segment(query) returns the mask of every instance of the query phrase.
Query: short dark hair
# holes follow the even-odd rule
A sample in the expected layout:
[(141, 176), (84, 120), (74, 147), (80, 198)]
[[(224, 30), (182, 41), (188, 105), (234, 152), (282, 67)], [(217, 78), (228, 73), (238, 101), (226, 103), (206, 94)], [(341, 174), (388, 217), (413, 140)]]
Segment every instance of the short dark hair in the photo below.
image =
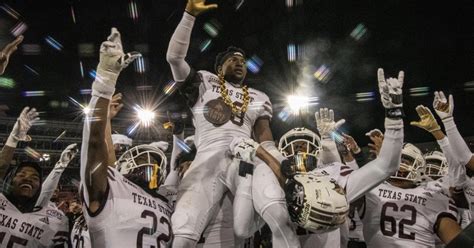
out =
[(245, 52), (240, 48), (232, 46), (230, 46), (224, 51), (217, 54), (214, 67), (215, 71), (218, 72), (218, 67), (222, 65), (225, 61), (228, 58), (236, 53), (241, 53), (244, 57), (245, 59)]

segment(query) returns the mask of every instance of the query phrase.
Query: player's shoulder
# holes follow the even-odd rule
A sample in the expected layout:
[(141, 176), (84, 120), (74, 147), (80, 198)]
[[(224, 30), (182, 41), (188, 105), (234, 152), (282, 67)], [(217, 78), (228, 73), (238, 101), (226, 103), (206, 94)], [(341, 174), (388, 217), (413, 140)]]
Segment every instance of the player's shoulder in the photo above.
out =
[(446, 210), (450, 205), (454, 205), (454, 203), (452, 199), (442, 190), (441, 190), (439, 186), (432, 186), (435, 184), (426, 184), (428, 185), (421, 186), (417, 188), (416, 187), (417, 195), (419, 196), (426, 199), (426, 204), (422, 204), (426, 207), (427, 210), (431, 210), (435, 212)]
[(249, 87), (249, 95), (255, 99), (263, 100), (264, 101), (268, 101), (266, 102), (270, 103), (270, 100), (267, 94), (264, 92), (260, 90), (254, 89), (256, 88)]
[(202, 82), (206, 83), (215, 84), (219, 84), (219, 77), (215, 74), (211, 72), (204, 70), (200, 70), (196, 72), (200, 78)]

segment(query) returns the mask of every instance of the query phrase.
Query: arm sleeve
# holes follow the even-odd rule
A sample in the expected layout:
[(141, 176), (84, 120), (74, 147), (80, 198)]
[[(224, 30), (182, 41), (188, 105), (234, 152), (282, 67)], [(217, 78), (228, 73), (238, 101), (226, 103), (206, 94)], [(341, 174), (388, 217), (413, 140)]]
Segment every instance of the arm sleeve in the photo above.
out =
[(65, 169), (64, 167), (55, 167), (49, 174), (45, 180), (42, 185), (41, 192), (37, 200), (36, 206), (44, 207), (47, 205), (51, 198), (57, 186), (61, 176)]
[(344, 163), (348, 166), (353, 170), (355, 170), (359, 169), (359, 166), (355, 159), (354, 160)]
[(446, 158), (448, 165), (448, 181), (450, 187), (462, 188), (466, 181), (466, 173), (464, 165), (459, 162), (454, 153), (450, 145), (450, 143), (447, 137), (437, 141), (443, 153)]
[(448, 118), (442, 121), (445, 127), (449, 142), (451, 146), (453, 152), (463, 166), (468, 164), (473, 155), (472, 153), (459, 132), (454, 122), (453, 118)]
[(269, 153), (276, 159), (277, 159), (280, 164), (281, 164), (282, 161), (286, 159), (285, 158), (279, 151), (276, 147), (274, 142), (272, 141), (265, 141), (260, 143), (260, 145)]
[(173, 145), (170, 162), (170, 171), (164, 183), (164, 185), (177, 185), (179, 180), (179, 177), (178, 172), (176, 169), (176, 160), (178, 156), (182, 151), (181, 147), (177, 143), (184, 138), (184, 130), (181, 134), (173, 135)]
[(167, 61), (170, 65), (174, 80), (177, 82), (182, 82), (186, 80), (191, 71), (191, 69), (185, 59), (189, 46), (192, 30), (195, 21), (195, 17), (185, 12), (174, 33), (171, 38), (166, 56)]
[(342, 162), (338, 152), (336, 143), (335, 141), (331, 139), (323, 138), (321, 141), (321, 147), (322, 147), (320, 155), (321, 159), (318, 160), (318, 164), (327, 164), (337, 162), (341, 163)]
[(348, 175), (346, 186), (346, 191), (348, 202), (352, 202), (382, 182), (388, 177), (398, 170), (400, 163), (403, 140), (403, 128), (394, 128), (392, 129), (386, 129), (382, 145), (379, 156), (374, 160), (368, 163), (359, 169), (354, 171)]

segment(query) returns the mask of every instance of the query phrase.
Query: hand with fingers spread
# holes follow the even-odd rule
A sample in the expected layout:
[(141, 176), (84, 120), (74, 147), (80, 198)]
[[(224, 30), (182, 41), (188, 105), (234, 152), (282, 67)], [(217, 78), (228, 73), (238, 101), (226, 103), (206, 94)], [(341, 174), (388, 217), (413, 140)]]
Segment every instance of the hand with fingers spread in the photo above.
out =
[(344, 133), (343, 134), (344, 140), (343, 142), (348, 149), (354, 154), (357, 154), (361, 152), (361, 150), (357, 143), (352, 136), (348, 135)]
[(64, 151), (61, 154), (59, 161), (56, 163), (55, 168), (65, 168), (75, 156), (78, 152), (79, 151), (76, 143), (73, 143), (66, 147)]
[(215, 9), (219, 6), (216, 4), (207, 4), (206, 5), (205, 0), (188, 0), (185, 11), (194, 16), (197, 16), (203, 13), (213, 9)]
[(418, 105), (416, 108), (417, 113), (421, 120), (417, 121), (413, 121), (409, 123), (412, 125), (421, 128), (431, 133), (435, 131), (441, 130), (441, 129), (438, 123), (429, 108), (426, 107), (422, 105)]
[(33, 108), (25, 107), (18, 118), (17, 121), (14, 126), (10, 136), (14, 138), (16, 142), (21, 141), (31, 141), (31, 138), (27, 133), (33, 124), (41, 118), (38, 117), (39, 115), (35, 108)]
[(23, 37), (24, 36), (20, 35), (13, 41), (6, 45), (0, 53), (0, 74), (1, 76), (4, 72), (8, 64), (9, 60), (10, 57), (13, 52), (17, 50), (18, 45), (23, 41)]
[(441, 91), (435, 91), (434, 94), (433, 109), (434, 107), (435, 111), (439, 117), (443, 120), (450, 118), (452, 118), (453, 114), (454, 106), (454, 100), (452, 95), (449, 95), (449, 101), (446, 97), (445, 94)]
[(121, 102), (122, 98), (122, 94), (120, 93), (116, 93), (112, 98), (110, 102), (109, 109), (109, 118), (110, 120), (114, 118), (123, 107), (125, 105)]
[(344, 118), (336, 122), (334, 120), (334, 113), (332, 109), (325, 108), (321, 108), (320, 111), (315, 113), (316, 125), (319, 132), (322, 138), (330, 138), (332, 133), (345, 123), (345, 122)]

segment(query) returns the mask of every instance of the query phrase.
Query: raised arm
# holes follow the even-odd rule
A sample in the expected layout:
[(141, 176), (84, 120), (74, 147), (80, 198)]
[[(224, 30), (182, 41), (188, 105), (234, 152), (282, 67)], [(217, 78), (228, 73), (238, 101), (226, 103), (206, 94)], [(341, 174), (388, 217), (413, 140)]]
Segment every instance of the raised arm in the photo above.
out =
[(43, 183), (41, 188), (41, 192), (38, 198), (35, 206), (43, 207), (47, 205), (51, 198), (56, 188), (62, 174), (70, 162), (78, 152), (76, 143), (68, 145), (62, 153), (59, 160), (58, 160), (53, 169), (49, 174)]
[(335, 131), (342, 125), (346, 122), (343, 118), (335, 123), (334, 116), (334, 110), (326, 108), (322, 108), (317, 112), (315, 114), (316, 125), (321, 138), (321, 147), (320, 158), (318, 162), (322, 164), (326, 164), (334, 162), (342, 162), (338, 152), (337, 145), (333, 137), (335, 135)]
[(23, 41), (23, 37), (24, 36), (20, 35), (13, 41), (6, 45), (0, 53), (0, 74), (1, 76), (4, 72), (8, 64), (9, 60), (10, 57), (13, 52), (17, 50), (18, 45)]
[(84, 194), (85, 202), (87, 206), (92, 213), (96, 212), (100, 207), (102, 200), (106, 197), (107, 181), (107, 171), (109, 159), (106, 135), (108, 120), (109, 104), (114, 93), (117, 79), (121, 70), (141, 55), (135, 52), (124, 54), (122, 47), (120, 34), (116, 28), (112, 28), (111, 34), (106, 41), (102, 43), (100, 50), (100, 61), (97, 68), (97, 75), (92, 86), (92, 97), (88, 106), (92, 110), (86, 116), (84, 121), (83, 136), (81, 152), (81, 180), (85, 187)]
[(435, 95), (433, 105), (434, 109), (437, 114), (441, 119), (444, 125), (446, 132), (447, 136), (453, 151), (456, 155), (461, 163), (471, 170), (474, 170), (474, 156), (465, 142), (458, 130), (453, 118), (454, 102), (453, 96), (449, 94), (449, 101), (443, 92), (439, 91), (434, 93)]
[(379, 91), (381, 95), (381, 100), (385, 110), (385, 131), (384, 138), (380, 152), (377, 158), (349, 175), (347, 180), (346, 187), (347, 201), (352, 202), (382, 182), (387, 178), (398, 170), (400, 163), (403, 140), (403, 111), (402, 90), (404, 75), (403, 71), (399, 72), (398, 78), (391, 78), (385, 79), (383, 69), (378, 70)]
[(19, 141), (31, 141), (31, 137), (27, 133), (28, 131), (35, 122), (39, 120), (38, 113), (35, 108), (25, 107), (22, 111), (15, 124), (0, 154), (0, 179), (3, 179), (13, 157), (15, 148), (16, 148)]
[(432, 134), (437, 141), (441, 148), (443, 153), (446, 158), (448, 165), (448, 169), (449, 187), (462, 188), (466, 180), (465, 171), (464, 167), (456, 156), (452, 148), (448, 139), (442, 131), (441, 128), (429, 108), (422, 105), (416, 107), (417, 114), (420, 116), (420, 121), (412, 121), (410, 124), (418, 127), (427, 131)]
[(111, 122), (112, 120), (124, 106), (121, 102), (122, 98), (122, 93), (118, 93), (113, 96), (109, 105), (109, 109), (108, 120), (106, 128), (106, 132), (105, 136), (108, 150), (108, 160), (107, 164), (110, 166), (115, 167), (116, 157), (115, 151), (112, 139), (112, 131)]
[(197, 16), (211, 9), (217, 8), (217, 4), (211, 4), (207, 5), (204, 0), (188, 0), (185, 11), (181, 20), (171, 38), (166, 56), (167, 61), (170, 65), (174, 80), (177, 82), (182, 82), (186, 80), (190, 74), (191, 68), (185, 60), (189, 46), (192, 31), (195, 20)]

